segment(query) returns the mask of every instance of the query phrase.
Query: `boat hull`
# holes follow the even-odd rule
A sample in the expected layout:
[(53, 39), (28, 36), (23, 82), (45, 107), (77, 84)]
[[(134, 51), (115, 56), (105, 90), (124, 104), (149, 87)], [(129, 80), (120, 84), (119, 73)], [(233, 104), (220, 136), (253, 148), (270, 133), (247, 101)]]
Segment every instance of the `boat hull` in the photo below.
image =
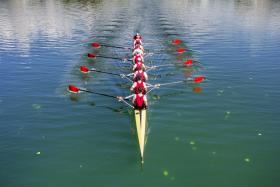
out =
[(147, 121), (147, 110), (145, 109), (141, 109), (143, 110), (134, 110), (135, 117), (135, 121), (137, 133), (139, 146), (140, 149), (141, 159), (142, 164), (144, 161), (144, 151), (146, 135)]

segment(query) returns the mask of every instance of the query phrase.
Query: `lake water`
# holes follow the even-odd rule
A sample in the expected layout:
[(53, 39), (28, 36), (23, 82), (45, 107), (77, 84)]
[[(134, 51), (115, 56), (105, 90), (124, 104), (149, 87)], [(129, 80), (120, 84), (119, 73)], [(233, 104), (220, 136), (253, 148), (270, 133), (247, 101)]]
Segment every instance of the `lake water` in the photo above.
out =
[[(280, 186), (280, 114), (280, 51), (280, 0), (178, 0), (174, 1), (160, 0), (116, 0), (112, 1), (92, 0), (53, 0), (43, 1), (21, 0), (1, 0), (0, 5), (0, 138), (0, 185), (4, 187), (39, 187), (62, 186), (72, 187), (145, 186), (177, 187), (181, 186), (210, 187), (249, 187), (276, 187)], [(97, 50), (90, 46), (90, 42), (101, 42), (106, 44), (131, 47), (132, 37), (137, 32), (142, 33), (144, 46), (151, 54), (145, 58), (147, 65), (171, 65), (149, 71), (150, 84), (170, 82), (202, 75), (207, 79), (200, 84), (187, 83), (164, 86), (151, 92), (148, 97), (149, 101), (148, 122), (149, 126), (147, 141), (145, 148), (145, 164), (141, 166), (137, 140), (131, 109), (114, 99), (86, 93), (71, 96), (67, 91), (67, 85), (71, 84), (108, 94), (125, 96), (130, 94), (128, 90), (130, 83), (119, 77), (106, 74), (94, 73), (84, 76), (79, 71), (79, 66), (84, 65), (108, 72), (129, 73), (128, 63), (112, 59), (99, 58), (92, 60), (87, 58), (87, 53), (92, 52), (107, 56), (123, 58), (131, 55), (129, 50), (105, 47)], [(188, 59), (194, 59), (194, 65), (187, 67), (182, 63)], [(188, 50), (182, 54), (173, 53), (179, 46)], [(184, 42), (177, 46), (171, 44), (172, 39), (180, 39)]]

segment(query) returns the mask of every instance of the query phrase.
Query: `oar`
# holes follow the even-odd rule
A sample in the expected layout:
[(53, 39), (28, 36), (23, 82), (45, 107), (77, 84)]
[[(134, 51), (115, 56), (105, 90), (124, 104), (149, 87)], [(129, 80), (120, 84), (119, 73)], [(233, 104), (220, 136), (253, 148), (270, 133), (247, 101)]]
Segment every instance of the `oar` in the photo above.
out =
[[(150, 66), (146, 66), (147, 70), (145, 71), (150, 71), (150, 70), (162, 67), (166, 67), (175, 66), (175, 64), (162, 64), (164, 65)], [(193, 65), (193, 60), (191, 59), (189, 59), (185, 61), (184, 60), (183, 64), (188, 66)]]
[(72, 93), (76, 93), (85, 92), (94, 94), (99, 95), (100, 95), (104, 96), (118, 99), (118, 96), (115, 96), (103, 93), (96, 92), (81, 88), (79, 88), (73, 85), (69, 85), (68, 87), (68, 91)]
[(200, 83), (205, 80), (205, 76), (197, 76), (199, 77), (194, 77), (193, 80), (194, 83)]
[(127, 49), (131, 50), (134, 49), (130, 47), (118, 46), (112, 45), (104, 44), (96, 42), (92, 42), (94, 43), (91, 43), (92, 47), (96, 48), (105, 47), (114, 48)]
[(188, 66), (193, 64), (193, 60), (191, 59), (189, 59), (185, 61), (184, 64)]
[(88, 67), (84, 66), (80, 66), (80, 70), (83, 74), (84, 73), (94, 72), (92, 71), (97, 72), (107, 74), (121, 76), (121, 74), (113, 73), (104, 71), (98, 70), (94, 68), (89, 69)]
[[(182, 43), (183, 41), (180, 39), (174, 39), (170, 42), (174, 45), (178, 45)], [(178, 53), (184, 53), (185, 51), (185, 49), (183, 48), (179, 48), (175, 51)], [(149, 50), (148, 52), (150, 52)]]
[(122, 78), (125, 78), (131, 82), (133, 82), (132, 80), (127, 77), (129, 77), (133, 76), (133, 74), (129, 74), (125, 75), (126, 74), (120, 74), (109, 72), (98, 70), (94, 68), (89, 69), (88, 67), (84, 66), (80, 66), (80, 70), (82, 73), (86, 73), (95, 72), (107, 74), (119, 76)]
[(194, 83), (198, 83), (202, 82), (205, 78), (204, 76), (197, 76), (199, 77), (191, 78), (190, 78), (186, 80), (182, 80), (171, 82), (158, 84), (146, 86), (149, 87), (153, 87), (145, 94), (147, 94), (153, 90), (157, 88), (160, 88), (160, 86), (172, 85), (173, 84), (183, 83), (189, 81), (193, 81)]
[(198, 52), (191, 49), (179, 48), (175, 50), (173, 49), (165, 49), (151, 50), (147, 50), (147, 53), (144, 53), (148, 55), (161, 54), (166, 52), (174, 54), (181, 54), (189, 51), (190, 52)]
[(175, 65), (171, 64), (164, 64), (164, 65), (150, 66), (146, 66), (146, 72), (149, 72), (150, 70), (154, 70), (154, 69), (162, 67), (166, 67), (170, 66), (170, 67)]
[(186, 82), (191, 81), (195, 83), (200, 83), (205, 80), (205, 77), (203, 76), (197, 76), (199, 77), (189, 78), (185, 80), (182, 80), (171, 82), (157, 84), (149, 86), (147, 87), (152, 87), (150, 86), (158, 88), (161, 86), (176, 84)]
[[(147, 50), (147, 53), (156, 54), (158, 54), (162, 52), (171, 52), (174, 50), (165, 49), (161, 49), (159, 50)], [(178, 53), (183, 53), (187, 51), (198, 52), (191, 49), (186, 49), (182, 47), (179, 48), (175, 51)], [(175, 45), (173, 46), (181, 44), (184, 42), (180, 39), (173, 39), (172, 41), (171, 39), (171, 44)]]
[(126, 104), (131, 107), (134, 108), (131, 104), (130, 104), (125, 100), (129, 100), (129, 98), (125, 98), (120, 96), (116, 96), (103, 93), (96, 92), (81, 88), (79, 88), (73, 85), (69, 85), (68, 87), (68, 91), (72, 93), (76, 93), (75, 94), (82, 92), (85, 92), (98, 95), (114, 98), (125, 103)]
[(183, 48), (179, 48), (175, 51), (178, 53), (184, 53), (185, 51), (185, 49)]
[(88, 58), (93, 58), (93, 59), (97, 57), (110, 59), (114, 59), (124, 61), (133, 61), (130, 59), (125, 58), (113, 57), (105, 56), (101, 55), (97, 55), (93, 53), (88, 53), (87, 57), (88, 55)]
[(182, 43), (182, 40), (178, 39), (174, 39), (170, 42), (174, 45), (177, 45)]

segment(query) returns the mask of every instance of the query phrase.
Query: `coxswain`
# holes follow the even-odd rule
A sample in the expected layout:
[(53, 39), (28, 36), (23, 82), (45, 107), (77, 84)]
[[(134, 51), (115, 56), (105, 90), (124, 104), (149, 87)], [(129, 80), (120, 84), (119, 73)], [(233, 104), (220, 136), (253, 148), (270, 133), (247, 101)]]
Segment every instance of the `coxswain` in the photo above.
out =
[(134, 94), (132, 101), (134, 108), (139, 110), (146, 109), (148, 107), (147, 98), (145, 94), (144, 95), (144, 91), (141, 87), (138, 89), (139, 93), (138, 94)]
[(131, 86), (130, 90), (133, 91), (134, 91), (135, 94), (138, 94), (139, 92), (139, 88), (141, 87), (143, 91), (143, 93), (146, 93), (147, 91), (147, 87), (145, 82), (141, 80), (141, 77), (136, 77), (136, 79), (132, 86)]
[(141, 69), (134, 72), (133, 80), (135, 81), (139, 79), (144, 82), (148, 80), (148, 76), (146, 72), (145, 73), (144, 69)]

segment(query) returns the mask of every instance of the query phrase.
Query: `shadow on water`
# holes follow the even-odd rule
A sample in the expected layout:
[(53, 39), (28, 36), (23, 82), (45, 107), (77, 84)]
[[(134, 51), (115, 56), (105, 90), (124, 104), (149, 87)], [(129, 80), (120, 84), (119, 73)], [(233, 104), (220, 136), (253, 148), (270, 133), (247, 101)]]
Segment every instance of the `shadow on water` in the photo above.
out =
[[(112, 107), (109, 105), (95, 105), (97, 104), (93, 101), (87, 101), (88, 105), (92, 107), (96, 107), (105, 108), (113, 112), (121, 114), (128, 114), (128, 108), (123, 106), (117, 107)], [(77, 103), (83, 100), (82, 99), (82, 98), (77, 95), (71, 94), (69, 97), (69, 98), (72, 102)]]
[(100, 105), (96, 106), (97, 107), (102, 107), (108, 109), (113, 112), (121, 114), (129, 115), (128, 109), (124, 107), (115, 108), (108, 106), (98, 106)]

